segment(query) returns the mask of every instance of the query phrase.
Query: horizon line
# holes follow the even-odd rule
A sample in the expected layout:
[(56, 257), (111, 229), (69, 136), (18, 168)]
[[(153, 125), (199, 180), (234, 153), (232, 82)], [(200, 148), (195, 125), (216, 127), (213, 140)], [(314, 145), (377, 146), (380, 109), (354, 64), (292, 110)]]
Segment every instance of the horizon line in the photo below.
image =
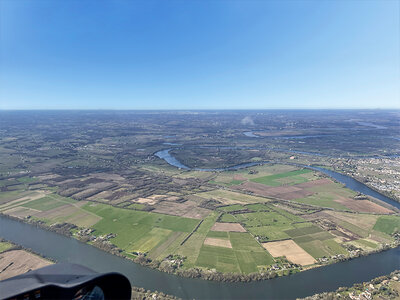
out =
[(106, 108), (44, 108), (0, 108), (0, 111), (255, 111), (278, 110), (336, 110), (400, 110), (400, 107), (370, 108), (343, 108), (337, 107), (339, 108), (169, 108)]

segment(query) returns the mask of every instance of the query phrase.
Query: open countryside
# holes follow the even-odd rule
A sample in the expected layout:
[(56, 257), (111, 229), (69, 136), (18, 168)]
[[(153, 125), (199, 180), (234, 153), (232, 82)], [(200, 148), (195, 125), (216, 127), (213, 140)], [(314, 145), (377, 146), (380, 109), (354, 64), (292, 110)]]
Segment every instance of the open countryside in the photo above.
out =
[[(117, 255), (121, 255), (136, 262), (170, 273), (196, 277), (208, 272), (215, 272), (224, 278), (224, 274), (266, 274), (270, 277), (291, 274), (310, 268), (344, 260), (397, 245), (400, 222), (396, 209), (374, 199), (359, 195), (321, 173), (289, 164), (266, 164), (233, 171), (213, 172), (183, 171), (164, 164), (148, 163), (131, 175), (99, 173), (92, 173), (79, 177), (52, 173), (42, 174), (33, 177), (21, 176), (1, 180), (0, 210), (2, 214), (44, 226), (61, 233), (69, 235)], [(160, 187), (152, 193), (140, 194), (128, 187), (131, 180), (137, 180), (136, 173), (145, 175), (142, 179), (161, 176), (166, 185), (173, 183), (181, 187), (170, 190)], [(192, 188), (185, 189), (189, 182)]]

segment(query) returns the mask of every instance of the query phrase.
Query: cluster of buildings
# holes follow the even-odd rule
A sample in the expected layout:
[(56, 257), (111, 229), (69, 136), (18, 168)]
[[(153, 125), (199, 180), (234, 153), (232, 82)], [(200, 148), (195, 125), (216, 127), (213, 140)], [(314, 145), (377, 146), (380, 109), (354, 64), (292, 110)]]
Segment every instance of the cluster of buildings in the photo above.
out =
[(391, 281), (399, 281), (399, 277), (396, 275), (392, 275), (392, 277), (387, 279), (385, 279), (378, 283), (374, 282), (374, 279), (371, 284), (370, 282), (368, 285), (364, 286), (364, 290), (359, 294), (358, 294), (354, 291), (348, 295), (350, 299), (359, 300), (371, 300), (373, 295), (374, 294), (378, 293), (378, 295), (379, 295), (381, 291), (388, 290), (389, 285)]
[(394, 197), (400, 199), (400, 192), (398, 188), (400, 185), (400, 160), (393, 158), (367, 158), (355, 160), (348, 159), (337, 161), (334, 164), (336, 168), (340, 169), (352, 177), (361, 179), (366, 184), (379, 191), (389, 193)]

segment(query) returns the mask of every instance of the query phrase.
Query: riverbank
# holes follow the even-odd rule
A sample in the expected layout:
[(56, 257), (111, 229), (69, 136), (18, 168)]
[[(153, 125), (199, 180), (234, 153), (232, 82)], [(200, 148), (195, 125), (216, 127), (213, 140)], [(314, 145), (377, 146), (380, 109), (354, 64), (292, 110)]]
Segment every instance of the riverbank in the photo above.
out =
[(48, 257), (46, 258), (30, 249), (24, 247), (13, 243), (4, 239), (0, 239), (0, 281), (25, 273), (29, 271), (44, 267), (51, 264), (55, 263), (55, 260)]
[[(400, 268), (399, 260), (400, 248), (393, 249), (352, 260), (336, 264), (329, 265), (323, 268), (317, 268), (289, 276), (264, 281), (245, 283), (225, 283), (193, 279), (187, 279), (146, 268), (122, 258), (107, 253), (96, 248), (80, 242), (26, 223), (14, 221), (8, 218), (0, 217), (0, 235), (14, 242), (33, 249), (37, 252), (43, 253), (61, 262), (71, 262), (81, 264), (98, 272), (118, 271), (129, 278), (133, 286), (140, 286), (148, 290), (156, 290), (185, 299), (208, 299), (212, 298), (225, 299), (264, 299), (266, 294), (275, 299), (293, 299), (307, 296), (321, 292), (334, 290), (341, 286), (348, 286), (361, 281), (366, 281), (378, 276), (389, 273)], [(312, 285), (303, 284), (311, 281)]]
[[(243, 282), (260, 281), (288, 275), (292, 275), (302, 271), (352, 259), (358, 257), (375, 253), (398, 246), (398, 240), (389, 244), (380, 243), (375, 249), (367, 249), (354, 247), (354, 245), (349, 245), (349, 251), (344, 254), (337, 255), (335, 253), (324, 256), (317, 257), (314, 263), (306, 266), (287, 261), (275, 266), (274, 260), (271, 264), (270, 268), (259, 268), (257, 272), (240, 273), (232, 271), (224, 272), (212, 267), (203, 268), (201, 267), (185, 267), (185, 255), (166, 255), (159, 259), (150, 258), (145, 251), (135, 252), (129, 252), (118, 247), (108, 239), (116, 237), (115, 231), (101, 236), (91, 234), (95, 229), (77, 227), (77, 225), (64, 222), (51, 225), (46, 224), (43, 220), (30, 216), (24, 217), (15, 217), (5, 214), (8, 218), (13, 218), (18, 221), (26, 222), (47, 230), (62, 234), (68, 237), (72, 237), (114, 255), (129, 260), (146, 267), (187, 278), (226, 282)], [(357, 185), (361, 185), (361, 183), (344, 175), (329, 170), (311, 166), (300, 166), (297, 164), (287, 164), (302, 168), (304, 167), (324, 173), (324, 176), (329, 176), (340, 182), (345, 184), (350, 182)], [(253, 234), (252, 236), (264, 251), (262, 242), (270, 242), (261, 235), (257, 236)], [(187, 241), (203, 222), (203, 219), (181, 243), (181, 245)], [(275, 214), (276, 218), (281, 218), (277, 211), (273, 212), (272, 207), (268, 207), (266, 211)], [(87, 235), (77, 234), (81, 232), (91, 232)], [(260, 209), (256, 207), (253, 213), (257, 213)], [(242, 167), (244, 164), (228, 168)], [(350, 186), (354, 191), (358, 187)], [(246, 226), (243, 220), (240, 226)], [(278, 242), (284, 239), (273, 239)], [(99, 204), (102, 205), (100, 201), (93, 201)], [(170, 155), (167, 150), (164, 155)], [(171, 162), (179, 163), (176, 159)], [(297, 218), (293, 214), (290, 218)], [(108, 220), (114, 222), (116, 218)], [(334, 238), (330, 234), (327, 238)], [(344, 181), (342, 177), (348, 180), (348, 182)], [(310, 236), (304, 236), (304, 238), (310, 238)], [(228, 220), (223, 222), (229, 222), (233, 222)], [(304, 205), (303, 209), (308, 208)], [(261, 162), (262, 165), (267, 162)], [(340, 246), (333, 244), (338, 248)]]
[(400, 210), (400, 203), (397, 199), (393, 199), (366, 185), (362, 182), (348, 175), (344, 174), (318, 166), (297, 164), (298, 163), (291, 163), (279, 161), (264, 161), (243, 163), (236, 165), (234, 165), (224, 168), (205, 169), (201, 168), (190, 168), (182, 163), (169, 152), (174, 149), (180, 149), (178, 148), (168, 148), (154, 153), (153, 155), (165, 161), (170, 165), (180, 169), (205, 172), (216, 172), (238, 170), (244, 168), (267, 164), (272, 164), (277, 163), (291, 165), (295, 165), (299, 167), (306, 168), (321, 172), (343, 184), (348, 188), (354, 191), (362, 193), (371, 196), (389, 204)]
[[(101, 237), (95, 236), (87, 238), (77, 235), (77, 231), (85, 231), (73, 224), (67, 223), (56, 223), (50, 226), (43, 221), (33, 217), (28, 216), (24, 218), (11, 217), (8, 215), (3, 215), (21, 222), (27, 222), (41, 228), (61, 234), (66, 236), (75, 238), (109, 253), (134, 262), (143, 266), (167, 273), (187, 278), (224, 282), (244, 282), (261, 281), (289, 275), (293, 275), (302, 271), (349, 260), (358, 257), (380, 252), (398, 246), (398, 240), (394, 243), (387, 245), (379, 245), (377, 249), (365, 251), (353, 247), (350, 251), (351, 255), (330, 255), (314, 261), (316, 264), (305, 266), (296, 265), (287, 261), (278, 266), (273, 265), (268, 269), (265, 267), (258, 272), (254, 272), (245, 274), (234, 272), (221, 272), (212, 267), (206, 268), (197, 267), (191, 268), (183, 268), (185, 257), (181, 255), (170, 255), (163, 257), (163, 260), (151, 259), (144, 253), (139, 252), (129, 254), (112, 243), (107, 239), (116, 237), (115, 233), (109, 233)], [(263, 248), (263, 244), (258, 239), (263, 237), (253, 235), (253, 239), (257, 239), (258, 244)], [(341, 176), (346, 176), (333, 172), (332, 177), (336, 180), (335, 176), (339, 176), (339, 183)], [(229, 167), (229, 169), (242, 168), (245, 164), (241, 164), (237, 166)], [(202, 222), (200, 222), (193, 230), (189, 237), (199, 228)], [(327, 172), (332, 173), (332, 171), (324, 169), (323, 173), (328, 176)], [(299, 166), (308, 168), (315, 169), (315, 167), (307, 166)], [(345, 177), (352, 180), (357, 184), (362, 184), (353, 179)], [(275, 241), (280, 242), (281, 240), (275, 238)], [(273, 207), (269, 207), (266, 211), (268, 211)], [(269, 211), (275, 215), (276, 212)], [(93, 229), (88, 228), (91, 233)], [(257, 212), (257, 207), (253, 213)], [(263, 164), (267, 162), (256, 163)], [(267, 239), (262, 242), (268, 242)], [(243, 222), (241, 225), (246, 226)], [(280, 263), (282, 259), (278, 259)], [(117, 219), (112, 219), (113, 222)], [(186, 241), (184, 240), (181, 245)], [(279, 214), (275, 216), (279, 217)]]
[(331, 292), (326, 292), (307, 297), (301, 300), (308, 300), (331, 299), (335, 300), (338, 299), (353, 299), (357, 300), (370, 299), (380, 299), (384, 300), (399, 299), (400, 297), (400, 271), (396, 270), (388, 275), (381, 276), (373, 279), (370, 281), (356, 284), (350, 287), (341, 287), (335, 291)]
[(293, 270), (283, 270), (279, 272), (269, 272), (245, 274), (233, 273), (224, 273), (197, 268), (185, 269), (181, 269), (175, 268), (169, 265), (162, 265), (162, 261), (154, 261), (149, 259), (143, 255), (139, 255), (135, 258), (129, 257), (123, 254), (123, 251), (115, 246), (108, 243), (89, 243), (86, 241), (79, 239), (70, 233), (69, 229), (77, 227), (72, 224), (65, 223), (58, 226), (49, 226), (43, 222), (32, 219), (23, 220), (19, 218), (0, 213), (0, 216), (19, 222), (35, 226), (39, 228), (59, 234), (69, 238), (73, 238), (86, 244), (97, 248), (103, 251), (130, 261), (145, 267), (186, 278), (225, 282), (246, 282), (266, 280), (297, 273), (299, 271)]
[[(49, 257), (36, 253), (31, 249), (26, 248), (20, 245), (18, 245), (4, 239), (0, 239), (0, 281), (23, 274), (32, 270), (38, 269), (57, 262), (57, 261)], [(161, 300), (177, 300), (180, 299), (174, 296), (165, 294), (162, 292), (147, 290), (143, 288), (133, 286), (131, 298), (133, 300), (152, 300), (156, 299)]]
[[(209, 281), (228, 282), (232, 283), (237, 282), (248, 282), (269, 280), (280, 277), (287, 276), (306, 271), (311, 269), (325, 267), (329, 265), (343, 262), (369, 255), (396, 248), (400, 245), (400, 236), (397, 236), (396, 242), (378, 249), (369, 251), (358, 251), (349, 256), (340, 256), (335, 260), (323, 260), (318, 262), (318, 264), (305, 268), (299, 267), (295, 269), (288, 269), (273, 271), (264, 271), (256, 273), (245, 274), (237, 273), (224, 273), (213, 270), (207, 270), (199, 268), (191, 268), (187, 269), (179, 268), (175, 266), (167, 260), (162, 261), (152, 260), (141, 254), (134, 258), (124, 255), (123, 251), (111, 243), (95, 242), (89, 243), (78, 238), (71, 233), (70, 229), (74, 229), (76, 225), (65, 223), (54, 226), (49, 226), (41, 221), (30, 219), (23, 220), (19, 218), (0, 213), (0, 216), (14, 220), (23, 223), (35, 226), (39, 228), (60, 234), (69, 238), (73, 238), (108, 253), (133, 262), (142, 266), (170, 274), (185, 278), (206, 280)], [(46, 257), (43, 254), (39, 256)], [(166, 261), (168, 263), (162, 263)]]

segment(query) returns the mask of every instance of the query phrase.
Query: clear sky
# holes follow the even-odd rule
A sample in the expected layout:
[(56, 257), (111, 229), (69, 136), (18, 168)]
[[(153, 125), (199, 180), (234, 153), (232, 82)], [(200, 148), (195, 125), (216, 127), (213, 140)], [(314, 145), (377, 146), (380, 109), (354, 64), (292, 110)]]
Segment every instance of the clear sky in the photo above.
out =
[(294, 108), (400, 108), (400, 47), (399, 0), (319, 1), (227, 1), (185, 1), (47, 0), (0, 0), (1, 15), (0, 109), (243, 109)]

